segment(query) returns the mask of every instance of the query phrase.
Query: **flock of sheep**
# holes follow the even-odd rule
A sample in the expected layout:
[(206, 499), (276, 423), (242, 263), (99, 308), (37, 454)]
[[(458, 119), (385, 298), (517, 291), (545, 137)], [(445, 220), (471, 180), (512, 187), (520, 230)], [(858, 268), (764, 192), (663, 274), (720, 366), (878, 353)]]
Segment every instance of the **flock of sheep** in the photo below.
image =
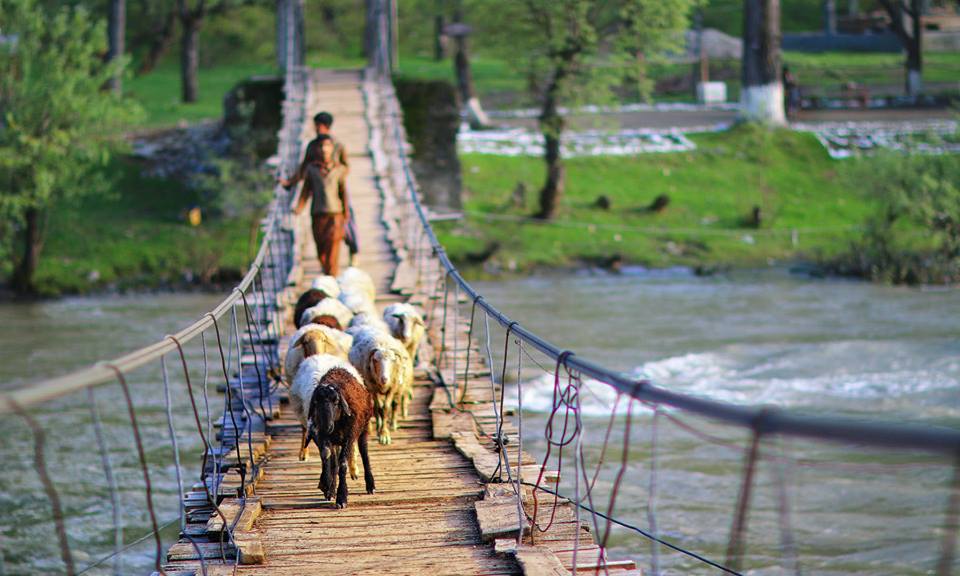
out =
[(343, 509), (347, 502), (346, 472), (348, 467), (352, 478), (359, 478), (356, 454), (362, 459), (366, 491), (373, 494), (375, 487), (367, 450), (368, 430), (371, 416), (375, 418), (376, 433), (381, 444), (391, 444), (391, 430), (397, 430), (399, 417), (406, 418), (413, 395), (413, 366), (419, 344), (426, 332), (422, 316), (412, 305), (400, 303), (389, 305), (380, 316), (375, 305), (375, 286), (370, 276), (359, 268), (349, 267), (337, 277), (321, 276), (314, 280), (310, 289), (300, 296), (294, 311), (294, 321), (298, 330), (291, 338), (284, 364), (284, 381), (291, 389), (290, 400), (303, 428), (299, 460), (306, 460), (308, 444), (313, 441), (321, 453), (322, 471), (318, 486), (328, 500), (336, 493), (336, 506)]

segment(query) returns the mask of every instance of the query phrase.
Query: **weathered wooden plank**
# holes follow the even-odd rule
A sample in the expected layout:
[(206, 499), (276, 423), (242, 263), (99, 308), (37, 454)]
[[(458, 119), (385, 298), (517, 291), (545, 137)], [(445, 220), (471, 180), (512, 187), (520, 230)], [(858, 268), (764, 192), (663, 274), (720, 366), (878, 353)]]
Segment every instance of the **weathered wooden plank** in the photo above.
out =
[(493, 542), (497, 539), (511, 537), (516, 538), (522, 529), (526, 535), (529, 531), (526, 521), (521, 524), (518, 514), (518, 498), (513, 494), (512, 496), (500, 496), (477, 501), (475, 507), (477, 518), (480, 528), (482, 539), (486, 542)]

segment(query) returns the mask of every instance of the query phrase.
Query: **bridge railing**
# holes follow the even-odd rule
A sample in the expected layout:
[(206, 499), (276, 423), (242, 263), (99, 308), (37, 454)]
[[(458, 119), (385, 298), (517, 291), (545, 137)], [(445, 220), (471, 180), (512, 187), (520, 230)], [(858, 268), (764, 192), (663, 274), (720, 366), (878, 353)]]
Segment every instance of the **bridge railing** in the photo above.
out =
[[(190, 542), (206, 574), (205, 545), (212, 545), (192, 527), (187, 511), (205, 507), (224, 521), (224, 540), (218, 542), (222, 562), (238, 562), (231, 524), (217, 505), (225, 494), (245, 499), (259, 466), (251, 444), (260, 424), (274, 412), (271, 376), (279, 372), (278, 343), (284, 326), (279, 308), (295, 264), (294, 222), (289, 209), (291, 193), (278, 185), (259, 227), (260, 246), (244, 277), (219, 304), (189, 326), (140, 349), (71, 373), (0, 394), (0, 414), (5, 414), (4, 472), (0, 473), (0, 491), (6, 504), (0, 540), (0, 573), (140, 573), (150, 565), (161, 574), (165, 556), (162, 535), (178, 534)], [(290, 174), (299, 163), (308, 94), (306, 72), (298, 55), (301, 14), (295, 14), (299, 2), (284, 2), (287, 41), (283, 109), (276, 158), (278, 177)], [(55, 528), (56, 539), (40, 537), (51, 519)], [(214, 385), (226, 395), (216, 401), (208, 391)], [(154, 551), (142, 552), (141, 543), (153, 539)], [(201, 501), (187, 501), (189, 493), (202, 495)]]
[[(454, 334), (466, 331), (485, 346), (492, 380), (501, 385), (514, 374), (518, 383), (512, 399), (500, 392), (500, 415), (494, 401), (494, 417), (502, 419), (504, 402), (514, 402), (519, 431), (517, 458), (522, 446), (539, 443), (545, 453), (536, 482), (520, 478), (520, 467), (511, 479), (519, 496), (524, 484), (542, 490), (545, 469), (562, 466), (564, 446), (573, 448), (573, 478), (567, 480), (568, 497), (591, 515), (603, 548), (607, 545), (612, 523), (651, 540), (651, 567), (654, 574), (660, 573), (659, 551), (662, 546), (685, 555), (696, 567), (738, 574), (744, 565), (748, 524), (752, 501), (756, 500), (757, 469), (760, 462), (802, 462), (766, 445), (793, 440), (854, 447), (854, 453), (894, 453), (926, 454), (935, 465), (951, 470), (939, 519), (931, 518), (926, 528), (936, 533), (939, 551), (932, 566), (923, 566), (941, 575), (953, 573), (960, 511), (960, 430), (948, 427), (836, 416), (820, 416), (773, 407), (734, 404), (672, 391), (649, 380), (611, 370), (543, 337), (498, 309), (462, 276), (445, 251), (430, 222), (438, 217), (422, 204), (410, 162), (401, 109), (391, 82), (390, 51), (382, 40), (388, 36), (374, 32), (373, 37), (379, 40), (370, 51), (365, 90), (368, 104), (375, 166), (380, 166), (381, 187), (387, 203), (394, 206), (387, 225), (397, 228), (397, 248), (403, 258), (397, 274), (414, 278), (420, 292), (433, 292), (427, 300), (442, 300), (441, 309), (428, 314), (429, 321), (440, 321), (443, 328), (435, 368), (451, 391), (451, 399), (462, 399), (470, 378), (470, 366), (458, 363), (457, 337), (449, 337), (448, 321), (453, 318)], [(742, 451), (739, 485), (722, 563), (660, 537), (657, 527), (656, 506), (658, 479), (657, 455), (657, 423), (665, 421), (677, 426), (699, 442)], [(651, 438), (646, 530), (616, 517), (617, 495), (629, 466), (630, 428), (635, 404), (649, 411), (653, 421), (647, 425)], [(610, 388), (615, 400), (608, 405), (609, 422), (600, 429), (603, 446), (595, 470), (587, 472), (582, 443), (589, 426), (582, 414), (582, 397), (590, 392), (588, 382)], [(530, 394), (533, 376), (546, 373), (554, 385), (552, 407), (534, 436), (523, 437), (523, 397)], [(780, 533), (780, 552), (785, 572), (801, 572), (790, 517), (788, 478), (777, 472), (777, 513)], [(601, 512), (595, 487), (614, 428), (626, 428), (621, 451), (624, 460), (606, 473), (606, 515)], [(746, 432), (746, 442), (730, 441), (692, 425), (687, 417), (702, 418), (707, 425), (732, 427)], [(388, 29), (386, 2), (375, 2), (375, 31)], [(491, 324), (504, 332), (503, 354), (490, 351)], [(540, 528), (536, 514), (520, 508), (518, 520), (536, 534)], [(843, 461), (850, 453), (839, 453), (836, 467), (858, 469), (856, 463)], [(865, 465), (863, 469), (875, 473), (885, 467)], [(510, 355), (517, 361), (516, 369), (507, 370)], [(503, 444), (499, 453), (509, 453)], [(504, 364), (494, 367), (495, 359)]]

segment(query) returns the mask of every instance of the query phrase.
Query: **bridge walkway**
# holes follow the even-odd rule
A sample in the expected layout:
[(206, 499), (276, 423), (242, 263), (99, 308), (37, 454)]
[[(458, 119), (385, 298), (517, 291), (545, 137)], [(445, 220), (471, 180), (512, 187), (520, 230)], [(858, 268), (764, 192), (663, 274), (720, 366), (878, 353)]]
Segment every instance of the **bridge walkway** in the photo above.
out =
[[(268, 418), (257, 440), (261, 461), (254, 486), (230, 519), (240, 518), (234, 533), (240, 565), (221, 561), (219, 544), (201, 544), (208, 574), (294, 575), (311, 574), (470, 574), (485, 575), (570, 573), (575, 526), (582, 524), (577, 570), (595, 570), (601, 555), (587, 526), (576, 519), (570, 503), (560, 505), (554, 528), (521, 553), (513, 548), (518, 530), (516, 498), (505, 484), (488, 483), (499, 460), (492, 439), (497, 424), (491, 408), (499, 386), (490, 386), (489, 371), (474, 340), (468, 371), (469, 389), (460, 408), (453, 410), (446, 389), (418, 367), (411, 416), (403, 422), (387, 447), (371, 441), (370, 454), (378, 491), (366, 495), (362, 479), (348, 479), (350, 494), (347, 509), (339, 510), (317, 490), (321, 461), (314, 445), (306, 462), (299, 462), (300, 424), (286, 404)], [(378, 187), (368, 109), (360, 72), (311, 71), (303, 143), (313, 137), (311, 116), (322, 109), (335, 115), (334, 133), (345, 145), (350, 155), (349, 191), (358, 219), (361, 242), (359, 266), (371, 274), (378, 285), (378, 307), (408, 298), (395, 292), (398, 258), (388, 239), (389, 204)], [(444, 329), (439, 325), (442, 298), (437, 292), (439, 269), (421, 261), (419, 281), (403, 292), (428, 313), (430, 347), (422, 352), (443, 355), (439, 366), (459, 365), (462, 373), (466, 358), (467, 326), (447, 313), (447, 333), (456, 335), (458, 345), (438, 350)], [(285, 338), (278, 343), (281, 358), (292, 331), (292, 303), (320, 271), (306, 217), (299, 220), (294, 278), (287, 295)], [(167, 573), (202, 574), (196, 545), (182, 541), (168, 551)], [(639, 574), (632, 562), (607, 564), (615, 574)], [(525, 477), (535, 479), (536, 461), (523, 454)], [(544, 525), (549, 518), (550, 506), (542, 506), (537, 516)], [(524, 486), (527, 514), (530, 510), (530, 488)], [(429, 259), (429, 254), (410, 254), (406, 257)], [(505, 423), (504, 432), (515, 434), (511, 424)], [(446, 380), (455, 379), (448, 367)]]

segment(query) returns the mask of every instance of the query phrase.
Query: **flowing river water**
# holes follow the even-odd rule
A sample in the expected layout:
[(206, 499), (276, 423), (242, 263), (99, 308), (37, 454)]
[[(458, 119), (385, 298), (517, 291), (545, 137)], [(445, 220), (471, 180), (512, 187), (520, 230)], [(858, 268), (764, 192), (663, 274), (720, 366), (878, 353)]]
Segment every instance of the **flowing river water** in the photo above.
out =
[[(667, 389), (735, 403), (780, 406), (819, 415), (842, 415), (960, 427), (960, 290), (927, 291), (836, 280), (816, 280), (779, 270), (744, 272), (701, 279), (684, 270), (649, 271), (634, 268), (621, 275), (583, 272), (477, 284), (487, 300), (535, 332), (589, 360), (653, 381)], [(744, 568), (751, 574), (793, 574), (796, 560), (802, 572), (820, 574), (929, 574), (936, 566), (952, 469), (950, 459), (788, 439), (762, 443), (749, 520)], [(723, 564), (750, 436), (747, 432), (667, 409), (656, 418), (654, 514), (650, 514), (653, 419), (651, 410), (635, 403), (627, 450), (627, 464), (616, 502), (615, 517), (650, 532), (652, 520), (662, 538)], [(543, 432), (553, 400), (552, 364), (531, 351), (523, 356), (524, 448), (542, 458), (545, 448)], [(583, 457), (591, 483), (617, 397), (607, 386), (587, 382), (581, 398), (584, 434)], [(647, 569), (655, 551), (666, 574), (717, 574), (716, 570), (661, 546), (654, 550), (644, 537), (625, 529), (614, 529), (609, 540), (613, 559), (631, 558)], [(611, 428), (609, 446), (597, 479), (593, 504), (604, 513), (623, 454), (627, 401), (621, 399)], [(575, 494), (574, 449), (567, 447), (560, 491)], [(502, 362), (503, 331), (492, 330), (496, 362)], [(507, 374), (517, 372), (516, 346), (511, 342)], [(553, 427), (558, 438), (563, 424), (563, 409)], [(779, 516), (784, 501), (789, 515)]]
[[(960, 290), (927, 291), (803, 277), (776, 270), (699, 278), (683, 270), (658, 271), (628, 270), (622, 275), (583, 272), (477, 284), (488, 300), (535, 331), (591, 360), (653, 380), (668, 388), (732, 402), (778, 405), (817, 414), (841, 414), (960, 427)], [(763, 443), (750, 515), (744, 567), (754, 574), (793, 573), (780, 548), (784, 533), (792, 536), (802, 572), (820, 574), (928, 574), (937, 561), (951, 463), (925, 455), (789, 440)], [(139, 347), (185, 326), (215, 305), (218, 297), (204, 294), (85, 298), (0, 308), (0, 386), (9, 389)], [(675, 412), (657, 416), (655, 521), (660, 537), (722, 562), (734, 513), (748, 433)], [(47, 459), (63, 501), (79, 570), (112, 550), (111, 506), (85, 394), (74, 394), (34, 412), (47, 431)], [(61, 570), (49, 508), (33, 466), (30, 433), (19, 418), (10, 415), (0, 423), (2, 469), (0, 473), (0, 545), (6, 574), (56, 573)], [(143, 429), (160, 524), (174, 523), (164, 532), (168, 542), (175, 534), (177, 482), (169, 443), (160, 365), (138, 371), (130, 379)], [(141, 475), (119, 386), (111, 384), (95, 390), (108, 450), (119, 485), (125, 543), (149, 532)], [(634, 404), (627, 463), (615, 508), (617, 517), (648, 530), (653, 420), (649, 408)], [(544, 425), (552, 402), (553, 379), (535, 365), (553, 366), (533, 353), (523, 356), (524, 449), (542, 457)], [(584, 463), (593, 467), (600, 457), (615, 395), (598, 383), (588, 383), (582, 398)], [(177, 356), (166, 358), (171, 379), (174, 422), (189, 486), (196, 480), (199, 446)], [(621, 399), (596, 484), (594, 505), (604, 510), (623, 454), (627, 402)], [(609, 541), (612, 558), (632, 558), (648, 569), (653, 551), (647, 540), (625, 529), (614, 529)], [(657, 552), (664, 574), (713, 574), (717, 571), (662, 547)], [(153, 545), (147, 540), (124, 554), (121, 573), (148, 573), (152, 566)], [(222, 399), (213, 389), (222, 379), (215, 339), (208, 334), (208, 384), (211, 412), (220, 414)], [(203, 351), (199, 342), (186, 347), (199, 399), (203, 381)], [(568, 448), (560, 490), (574, 494), (573, 452)], [(498, 374), (502, 359), (503, 331), (491, 333)], [(789, 522), (779, 520), (783, 493), (789, 505)], [(516, 371), (516, 347), (508, 354), (508, 374)], [(109, 562), (86, 573), (107, 575), (113, 567)], [(516, 402), (516, 387), (509, 387), (509, 402)], [(231, 348), (226, 326), (224, 348)]]

